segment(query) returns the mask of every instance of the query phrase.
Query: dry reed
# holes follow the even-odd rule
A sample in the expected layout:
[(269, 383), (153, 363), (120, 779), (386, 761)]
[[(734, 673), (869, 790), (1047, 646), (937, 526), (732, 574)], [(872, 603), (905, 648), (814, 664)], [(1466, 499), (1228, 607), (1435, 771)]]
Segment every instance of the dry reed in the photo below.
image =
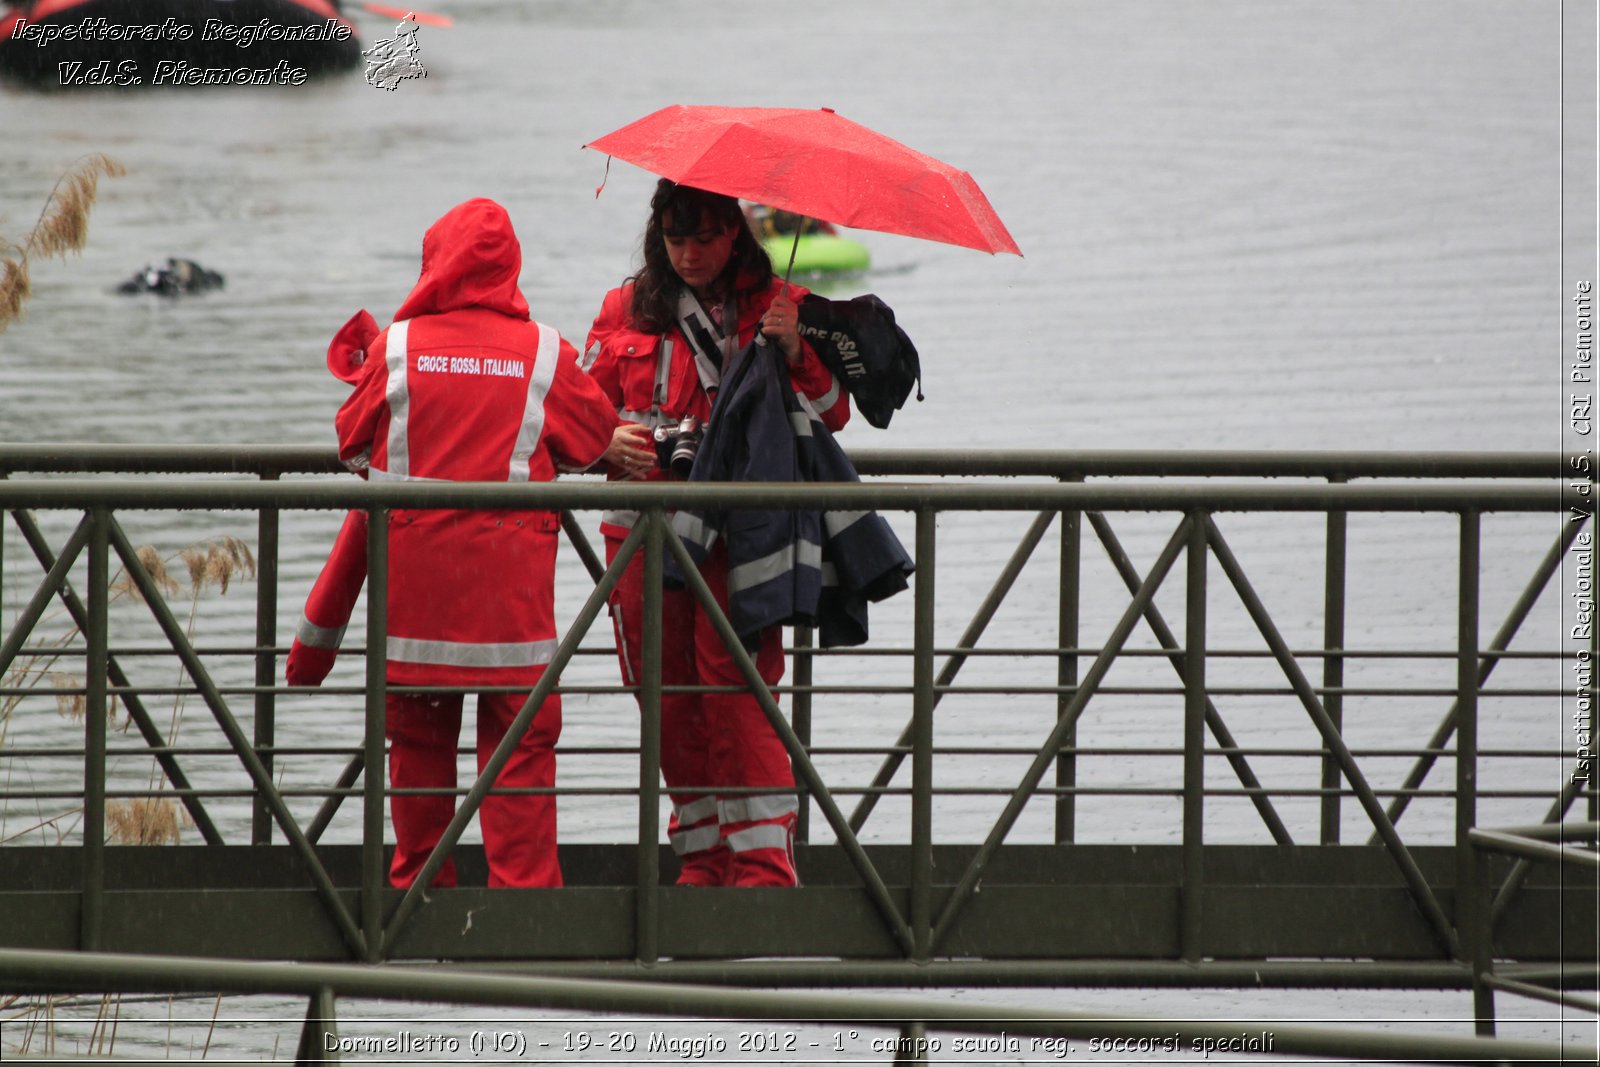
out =
[(52, 685), (56, 692), (55, 696), (58, 713), (63, 717), (81, 721), (86, 714), (87, 702), (83, 681), (68, 673), (52, 670), (49, 674)]
[[(177, 593), (181, 587), (177, 581), (170, 576), (164, 561), (157, 550), (151, 545), (145, 545), (137, 548), (135, 557), (144, 571), (157, 586), (169, 595)], [(128, 596), (136, 600), (142, 599), (140, 588), (131, 574), (125, 570), (111, 582), (111, 588), (114, 593)]]
[(180, 810), (176, 801), (169, 797), (136, 797), (127, 799), (107, 802), (105, 812), (108, 837), (112, 843), (128, 845), (153, 845), (176, 844), (180, 841)]
[(17, 243), (0, 238), (0, 333), (13, 321), (21, 316), (23, 305), (31, 294), (30, 258), (35, 255), (65, 259), (68, 252), (80, 252), (87, 241), (89, 214), (97, 197), (99, 178), (123, 176), (127, 171), (119, 162), (103, 154), (95, 154), (81, 160), (63, 174), (50, 193), (35, 225), (24, 240)]
[(256, 571), (256, 563), (247, 545), (239, 539), (229, 534), (220, 538), (185, 550), (181, 556), (189, 570), (191, 593), (197, 596), (202, 590), (212, 584), (216, 585), (220, 593), (225, 594), (235, 573), (243, 572), (246, 578), (254, 579)]

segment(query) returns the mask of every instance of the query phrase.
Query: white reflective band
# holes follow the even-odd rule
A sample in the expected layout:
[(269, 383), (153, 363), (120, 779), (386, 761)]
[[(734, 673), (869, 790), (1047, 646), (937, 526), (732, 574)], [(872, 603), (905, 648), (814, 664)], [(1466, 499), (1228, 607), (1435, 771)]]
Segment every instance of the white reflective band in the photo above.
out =
[(803, 540), (784, 547), (766, 557), (730, 568), (728, 575), (728, 588), (730, 593), (754, 587), (789, 573), (797, 566), (813, 568), (819, 568), (821, 563), (821, 547), (815, 543)]
[(827, 533), (831, 537), (837, 536), (868, 515), (868, 511), (856, 511), (852, 512), (838, 511), (828, 511), (823, 514), (824, 527)]
[(602, 347), (600, 341), (597, 340), (590, 344), (584, 354), (581, 369), (587, 372), (591, 369), (599, 355)]
[(387, 385), (386, 398), (390, 414), (387, 442), (386, 472), (403, 478), (409, 476), (409, 452), (408, 429), (409, 399), (407, 372), (407, 348), (408, 320), (401, 320), (389, 328), (386, 346)]
[(719, 804), (715, 796), (705, 796), (697, 799), (687, 804), (674, 806), (674, 811), (680, 826), (691, 826), (718, 815)]
[(718, 532), (697, 516), (684, 512), (676, 512), (673, 517), (670, 524), (673, 530), (681, 539), (709, 550)]
[(370, 466), (371, 452), (370, 446), (356, 455), (344, 460), (343, 463), (346, 468), (354, 473), (360, 473), (367, 470)]
[(798, 812), (798, 798), (792, 795), (772, 794), (733, 798), (719, 801), (717, 805), (719, 821), (725, 825), (746, 822), (774, 820)]
[(721, 842), (720, 828), (714, 823), (669, 835), (670, 843), (675, 853), (680, 856), (709, 850), (717, 847)]
[(452, 479), (446, 479), (426, 477), (414, 477), (407, 474), (384, 470), (372, 467), (369, 471), (369, 480), (375, 482), (385, 481), (406, 482), (448, 482)]
[(831, 385), (828, 391), (819, 397), (809, 398), (818, 411), (827, 411), (837, 402), (841, 392), (840, 382), (830, 374)]
[(552, 383), (559, 355), (560, 337), (554, 328), (534, 321), (539, 337), (534, 364), (528, 380), (524, 412), (510, 462), (507, 480), (511, 482), (525, 482), (530, 480), (530, 462), (537, 448), (544, 424), (544, 400)]
[(296, 626), (295, 637), (303, 644), (310, 647), (329, 649), (340, 648), (347, 626), (331, 627), (319, 627), (303, 615)]
[(387, 642), (387, 655), (390, 660), (412, 663), (479, 668), (508, 668), (541, 666), (550, 663), (558, 644), (555, 639), (508, 643), (474, 643), (416, 639), (390, 636)]
[(657, 426), (673, 423), (669, 417), (660, 412), (641, 412), (623, 409), (618, 412), (620, 418), (625, 421), (641, 425), (653, 429)]
[(779, 849), (788, 852), (790, 845), (790, 831), (786, 826), (779, 824), (767, 824), (754, 826), (728, 835), (724, 839), (731, 850), (735, 852), (745, 852), (761, 849)]
[(811, 423), (811, 416), (803, 412), (791, 412), (789, 416), (794, 434), (798, 437), (809, 437), (814, 435)]
[(602, 513), (601, 521), (604, 524), (631, 529), (638, 520), (639, 512), (631, 510), (610, 510)]

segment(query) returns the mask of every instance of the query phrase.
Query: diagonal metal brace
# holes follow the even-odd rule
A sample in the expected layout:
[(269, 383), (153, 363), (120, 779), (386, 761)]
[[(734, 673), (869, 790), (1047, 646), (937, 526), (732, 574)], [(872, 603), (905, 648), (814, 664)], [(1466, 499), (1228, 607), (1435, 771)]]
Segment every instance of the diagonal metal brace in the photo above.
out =
[[(1514, 899), (1531, 870), (1531, 861), (1520, 857), (1515, 863), (1494, 898), (1490, 918), (1491, 926), (1499, 921)], [(1576, 767), (1542, 821), (1546, 825), (1559, 825), (1576, 798), (1592, 782), (1588, 777), (1576, 777)]]
[(908, 956), (915, 952), (914, 940), (907, 921), (889, 895), (886, 887), (811, 761), (809, 755), (781, 711), (766, 684), (681, 540), (668, 524), (663, 524), (664, 541), (678, 562), (698, 603), (719, 634), (773, 728), (786, 747), (794, 764), (865, 884), (869, 894), (899, 945)]
[[(87, 514), (69, 538), (59, 557), (46, 567), (47, 574), (29, 602), (18, 616), (10, 634), (0, 646), (0, 675), (8, 670), (25, 642), (32, 634), (35, 627), (58, 592), (64, 597), (70, 593), (67, 577), (73, 564), (86, 546), (90, 535), (90, 522)], [(19, 522), (23, 513), (17, 511)]]
[(985, 870), (1018, 818), (1045, 774), (1052, 766), (1057, 752), (1108, 672), (1130, 634), (1186, 544), (1192, 520), (1185, 515), (1108, 638), (1067, 708), (1060, 716), (1050, 736), (1044, 743), (985, 841), (968, 865), (937, 919), (930, 938), (930, 948), (937, 948), (953, 924), (960, 911), (976, 892)]
[[(1582, 521), (1565, 523), (1562, 532), (1542, 560), (1495, 635), (1480, 662), (1477, 675), (1477, 686), (1482, 689), (1500, 662), (1498, 654), (1507, 650), (1570, 547), (1589, 519), (1586, 515)], [(1412, 799), (1409, 791), (1419, 789), (1439, 757), (1431, 752), (1419, 757), (1401, 786), (1401, 793), (1390, 803), (1387, 813), (1391, 821), (1398, 822)], [(1425, 748), (1432, 750), (1442, 749), (1455, 732), (1459, 702), (1453, 702)], [(1375, 834), (1367, 843), (1374, 844), (1377, 840)]]
[[(1036, 516), (957, 643), (957, 651), (948, 657), (934, 682), (933, 700), (935, 708), (945, 695), (945, 688), (952, 684), (967, 660), (966, 650), (973, 649), (992, 620), (1053, 521), (1056, 512), (1042, 512)], [(876, 806), (881, 795), (875, 790), (889, 785), (903, 762), (913, 739), (914, 724), (908, 721), (895, 744), (896, 750), (887, 755), (849, 819), (852, 830), (859, 832)]]
[[(603, 574), (575, 619), (516, 717), (468, 792), (427, 860), (387, 922), (378, 958), (383, 958), (421, 902), (425, 891), (490, 791), (544, 702), (554, 690), (562, 672), (609, 598), (643, 536), (643, 530), (635, 528), (624, 542), (611, 566)], [(368, 648), (369, 657), (383, 651)]]
[(1455, 932), (1428, 883), (1360, 769), (1354, 757), (1272, 619), (1213, 520), (1207, 518), (1208, 534), (1214, 553), (1301, 702), (1401, 872), (1415, 902), (1441, 946), (1455, 959), (1461, 957), (1461, 948)]
[(239, 725), (154, 582), (137, 559), (137, 552), (114, 517), (109, 522), (110, 539), (164, 634), (185, 667), (227, 739), (296, 852), (304, 862), (327, 911), (349, 947), (358, 957), (364, 952), (364, 939), (326, 870), (297, 823), (252, 744)]
[[(1209, 694), (1205, 699), (1205, 721), (1242, 785), (1250, 792), (1250, 797), (1276, 843), (1282, 845), (1294, 844), (1292, 838), (1254, 773), (1246, 757), (1239, 752), (1237, 743), (1231, 734)], [(1098, 512), (1087, 512), (1088, 517), (1110, 558), (1130, 591), (1135, 592), (1140, 584), (1138, 573), (1104, 515)], [(1186, 655), (1157, 606), (1151, 601), (1146, 613), (1146, 621), (1162, 647), (1173, 654), (1167, 658), (1182, 679), (1186, 674)]]
[[(168, 780), (179, 794), (182, 804), (207, 845), (224, 845), (224, 838), (209, 816), (202, 800), (195, 792), (173, 753), (166, 751), (167, 741), (140, 698), (133, 691), (132, 683), (113, 655), (107, 654), (107, 674), (110, 682), (120, 690), (119, 698), (147, 744), (154, 750), (152, 754)], [(52, 574), (60, 567), (69, 565), (81, 550), (70, 543), (63, 548), (62, 559), (56, 559), (36, 521), (27, 512), (17, 511), (12, 513), (19, 530), (41, 564)], [(77, 627), (87, 633), (89, 615), (87, 607), (67, 583), (59, 589), (62, 602)], [(79, 527), (86, 535), (87, 525)], [(0, 657), (0, 663), (7, 662), (6, 657)]]

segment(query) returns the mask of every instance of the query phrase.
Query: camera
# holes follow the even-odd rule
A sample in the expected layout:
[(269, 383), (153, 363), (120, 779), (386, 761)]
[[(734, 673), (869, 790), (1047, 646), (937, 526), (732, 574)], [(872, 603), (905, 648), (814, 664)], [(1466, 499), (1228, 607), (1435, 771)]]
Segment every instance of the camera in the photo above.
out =
[(659, 466), (686, 479), (692, 467), (705, 433), (704, 425), (694, 415), (685, 415), (677, 425), (658, 426), (653, 433)]

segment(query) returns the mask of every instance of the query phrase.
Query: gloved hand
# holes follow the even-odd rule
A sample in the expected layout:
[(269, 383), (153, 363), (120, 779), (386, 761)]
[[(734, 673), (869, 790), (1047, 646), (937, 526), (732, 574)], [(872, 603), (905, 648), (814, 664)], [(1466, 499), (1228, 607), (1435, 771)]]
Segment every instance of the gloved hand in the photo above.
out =
[(319, 686), (329, 673), (337, 657), (337, 649), (321, 648), (306, 645), (295, 639), (286, 659), (286, 681), (291, 686)]

